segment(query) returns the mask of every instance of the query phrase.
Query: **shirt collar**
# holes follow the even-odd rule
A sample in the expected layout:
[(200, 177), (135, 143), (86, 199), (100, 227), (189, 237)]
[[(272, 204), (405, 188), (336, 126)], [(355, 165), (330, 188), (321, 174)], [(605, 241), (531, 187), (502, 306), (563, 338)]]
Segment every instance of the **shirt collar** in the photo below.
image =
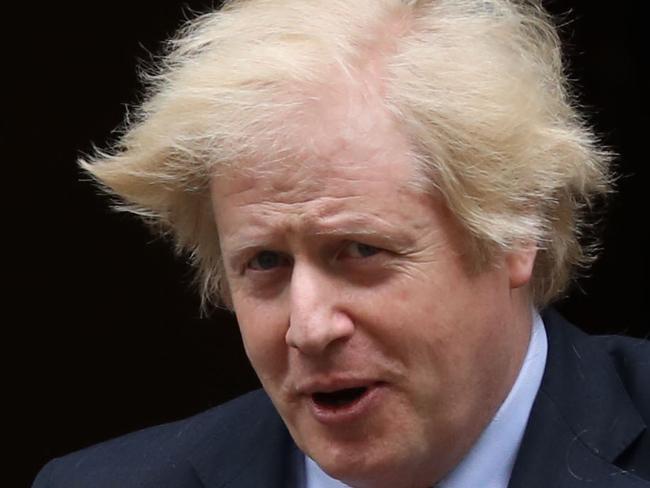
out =
[(541, 316), (535, 311), (533, 317), (533, 326), (528, 350), (518, 376), (510, 392), (488, 426), (462, 461), (437, 486), (441, 488), (458, 488), (472, 486), (479, 486), (487, 488), (506, 488), (508, 483), (534, 400), (542, 380), (547, 354), (547, 339)]

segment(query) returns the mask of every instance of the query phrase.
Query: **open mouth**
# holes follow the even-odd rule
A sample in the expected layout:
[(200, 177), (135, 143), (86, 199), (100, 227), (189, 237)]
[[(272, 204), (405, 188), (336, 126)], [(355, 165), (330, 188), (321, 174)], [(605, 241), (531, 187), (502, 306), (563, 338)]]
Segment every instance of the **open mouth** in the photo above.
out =
[(357, 387), (355, 388), (350, 388), (338, 390), (330, 392), (317, 392), (312, 395), (313, 400), (319, 407), (332, 409), (345, 407), (352, 404), (361, 398), (365, 394), (368, 389), (367, 387)]

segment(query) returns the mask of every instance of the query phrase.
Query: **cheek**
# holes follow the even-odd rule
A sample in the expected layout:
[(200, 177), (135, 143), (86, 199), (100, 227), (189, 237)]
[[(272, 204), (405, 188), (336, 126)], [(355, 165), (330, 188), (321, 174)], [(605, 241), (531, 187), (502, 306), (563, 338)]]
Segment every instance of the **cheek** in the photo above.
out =
[(484, 386), (502, 377), (511, 359), (511, 338), (518, 338), (507, 326), (510, 309), (508, 289), (501, 276), (497, 276), (476, 280), (463, 280), (458, 287), (440, 288), (440, 295), (436, 299), (422, 300), (421, 325), (419, 336), (422, 351), (420, 361), (440, 374), (440, 380), (444, 382), (443, 388), (448, 388), (454, 391), (457, 398), (472, 397), (478, 392), (484, 390)]
[(429, 274), (420, 280), (409, 279), (397, 284), (390, 293), (376, 301), (371, 313), (384, 325), (379, 333), (384, 335), (380, 342), (395, 353), (401, 352), (402, 359), (415, 371), (438, 371), (442, 377), (463, 375), (463, 369), (470, 369), (476, 360), (476, 355), (503, 333), (500, 327), (504, 302), (508, 298), (507, 289), (491, 277), (475, 280), (456, 270)]
[(287, 347), (285, 339), (286, 327), (282, 312), (271, 307), (262, 307), (255, 305), (235, 302), (235, 309), (244, 346), (247, 355), (260, 380), (264, 383), (281, 374), (285, 369), (287, 353)]

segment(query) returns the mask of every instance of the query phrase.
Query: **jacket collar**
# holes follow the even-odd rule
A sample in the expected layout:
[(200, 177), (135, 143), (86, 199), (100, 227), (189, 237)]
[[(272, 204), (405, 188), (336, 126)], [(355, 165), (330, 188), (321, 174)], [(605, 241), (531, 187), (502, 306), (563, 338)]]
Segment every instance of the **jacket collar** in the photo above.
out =
[(229, 406), (231, 412), (230, 416), (235, 416), (236, 420), (220, 427), (196, 446), (189, 459), (198, 477), (206, 488), (298, 488), (303, 475), (304, 463), (302, 454), (295, 445), (282, 421), (264, 391), (256, 391)]
[(585, 486), (614, 488), (650, 486), (646, 483), (612, 464), (646, 427), (628, 395), (606, 350), (562, 318), (557, 312), (550, 310), (543, 314), (548, 340), (548, 357), (542, 383), (534, 404), (508, 488), (581, 487)]

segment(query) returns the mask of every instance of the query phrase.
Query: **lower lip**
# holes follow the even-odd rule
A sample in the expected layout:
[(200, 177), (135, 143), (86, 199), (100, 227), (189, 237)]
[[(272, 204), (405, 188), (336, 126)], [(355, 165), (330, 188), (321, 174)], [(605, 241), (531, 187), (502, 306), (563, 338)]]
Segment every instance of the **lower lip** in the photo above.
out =
[(311, 396), (309, 398), (310, 409), (314, 418), (323, 424), (330, 425), (344, 424), (354, 422), (366, 417), (371, 410), (380, 402), (380, 398), (384, 393), (385, 387), (381, 382), (368, 387), (361, 397), (346, 405), (329, 407), (317, 404)]

